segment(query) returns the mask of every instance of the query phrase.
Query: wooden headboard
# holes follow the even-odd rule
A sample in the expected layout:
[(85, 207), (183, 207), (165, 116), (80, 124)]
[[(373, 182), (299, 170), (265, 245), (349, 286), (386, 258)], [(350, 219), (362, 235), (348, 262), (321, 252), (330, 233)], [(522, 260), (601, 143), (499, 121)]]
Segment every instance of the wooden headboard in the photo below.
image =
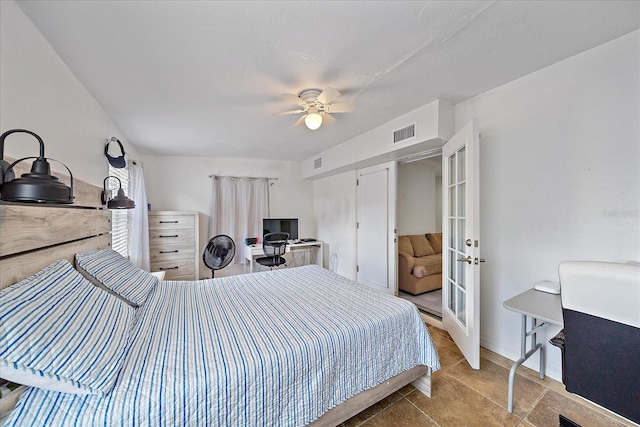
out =
[[(74, 178), (74, 205), (53, 205), (0, 202), (0, 289), (22, 280), (58, 259), (68, 259), (73, 265), (75, 253), (98, 249), (105, 249), (111, 247), (111, 212), (100, 204), (100, 193), (102, 188)], [(16, 176), (20, 176), (25, 170), (20, 168), (16, 170)], [(64, 176), (61, 181), (68, 183)]]

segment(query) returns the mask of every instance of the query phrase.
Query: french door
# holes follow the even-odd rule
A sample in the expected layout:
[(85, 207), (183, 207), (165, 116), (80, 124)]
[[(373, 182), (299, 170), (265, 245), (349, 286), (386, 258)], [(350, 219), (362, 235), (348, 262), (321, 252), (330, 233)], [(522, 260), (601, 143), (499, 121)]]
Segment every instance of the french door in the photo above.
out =
[(480, 275), (479, 266), (484, 260), (480, 258), (479, 219), (479, 157), (478, 153), (479, 135), (477, 121), (472, 121), (447, 142), (442, 148), (443, 179), (443, 326), (451, 336), (473, 369), (480, 369), (480, 348), (479, 344), (480, 320)]

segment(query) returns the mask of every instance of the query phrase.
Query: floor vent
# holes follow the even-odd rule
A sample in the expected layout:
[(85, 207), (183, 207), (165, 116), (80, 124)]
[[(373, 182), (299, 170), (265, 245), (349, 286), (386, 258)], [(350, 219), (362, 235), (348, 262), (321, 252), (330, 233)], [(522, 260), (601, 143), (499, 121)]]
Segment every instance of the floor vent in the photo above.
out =
[(313, 164), (313, 169), (316, 170), (322, 168), (322, 164), (323, 160), (322, 157), (317, 157), (319, 158), (314, 159)]
[(415, 137), (415, 124), (413, 124), (398, 130), (394, 131), (394, 143), (397, 143), (413, 137)]

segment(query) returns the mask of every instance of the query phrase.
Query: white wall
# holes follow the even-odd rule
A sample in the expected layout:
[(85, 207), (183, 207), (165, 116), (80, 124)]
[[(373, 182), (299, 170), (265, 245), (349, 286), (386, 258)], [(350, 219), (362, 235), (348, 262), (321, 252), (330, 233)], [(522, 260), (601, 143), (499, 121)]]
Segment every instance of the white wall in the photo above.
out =
[[(126, 151), (135, 158), (137, 154), (103, 110), (14, 2), (10, 1), (0, 1), (0, 133), (15, 128), (22, 128), (35, 132), (44, 140), (46, 156), (60, 161), (68, 166), (75, 177), (102, 186), (102, 181), (107, 175), (108, 167), (103, 152), (105, 142), (109, 137), (116, 136), (123, 142)], [(5, 155), (17, 158), (39, 155), (38, 144), (34, 137), (24, 134), (13, 134), (5, 139)], [(50, 162), (53, 170), (67, 172), (55, 162)]]
[[(519, 359), (520, 316), (503, 308), (503, 301), (533, 286), (536, 281), (557, 278), (557, 267), (560, 261), (572, 259), (617, 260), (640, 259), (640, 194), (639, 75), (640, 31), (628, 35), (456, 105), (456, 129), (460, 128), (473, 118), (479, 119), (481, 136), (480, 143), (481, 250), (486, 262), (481, 271), (481, 344), (513, 360)], [(331, 245), (330, 253), (338, 260), (336, 272), (353, 279), (355, 275), (355, 171), (314, 181), (316, 216), (319, 237)], [(548, 375), (558, 380), (561, 376), (560, 351), (547, 344)], [(551, 338), (560, 328), (549, 328), (541, 343)], [(535, 356), (527, 365), (534, 366), (538, 362)]]
[(318, 238), (325, 243), (324, 264), (330, 270), (355, 281), (356, 273), (356, 231), (355, 227), (356, 221), (356, 170), (314, 181), (314, 190), (315, 219), (318, 229)]
[[(144, 167), (148, 202), (152, 205), (152, 210), (179, 210), (200, 212), (200, 246), (203, 247), (209, 239), (209, 217), (211, 202), (212, 179), (208, 175), (248, 176), (277, 178), (270, 186), (270, 209), (271, 217), (292, 217), (299, 218), (299, 237), (317, 237), (313, 205), (313, 182), (301, 180), (299, 163), (295, 162), (248, 159), (141, 156)], [(210, 272), (201, 262), (200, 277), (210, 277)], [(236, 242), (239, 251), (244, 242)], [(236, 265), (235, 272), (242, 272)], [(226, 274), (221, 271), (220, 276)]]
[[(513, 359), (519, 358), (519, 315), (502, 308), (503, 301), (531, 287), (537, 280), (558, 280), (557, 266), (563, 260), (640, 260), (640, 167), (639, 102), (640, 96), (639, 31), (630, 34), (456, 105), (456, 130), (475, 117), (480, 121), (480, 144), (481, 250), (486, 261), (481, 271), (481, 345)], [(548, 373), (558, 380), (561, 370), (560, 351), (548, 345)], [(552, 327), (541, 341), (546, 342), (560, 329)]]
[(436, 172), (433, 167), (420, 161), (398, 165), (397, 188), (397, 201), (396, 205), (397, 217), (397, 235), (423, 234), (430, 232), (436, 232)]
[[(311, 179), (324, 177), (356, 169), (360, 169), (438, 148), (453, 135), (454, 123), (454, 105), (448, 101), (439, 99), (403, 115), (366, 132), (330, 148), (301, 162), (302, 176)], [(394, 132), (411, 124), (415, 124), (415, 136), (411, 138), (395, 143), (393, 138)], [(322, 158), (322, 167), (314, 169), (315, 159)]]

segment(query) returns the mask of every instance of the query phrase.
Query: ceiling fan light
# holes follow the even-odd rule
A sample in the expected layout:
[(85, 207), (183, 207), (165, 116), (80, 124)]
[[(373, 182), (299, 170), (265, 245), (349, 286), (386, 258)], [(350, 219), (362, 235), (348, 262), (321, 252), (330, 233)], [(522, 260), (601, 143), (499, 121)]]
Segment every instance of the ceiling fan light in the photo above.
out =
[(322, 117), (320, 114), (316, 113), (309, 113), (305, 118), (305, 125), (311, 130), (315, 130), (319, 128), (322, 124)]

